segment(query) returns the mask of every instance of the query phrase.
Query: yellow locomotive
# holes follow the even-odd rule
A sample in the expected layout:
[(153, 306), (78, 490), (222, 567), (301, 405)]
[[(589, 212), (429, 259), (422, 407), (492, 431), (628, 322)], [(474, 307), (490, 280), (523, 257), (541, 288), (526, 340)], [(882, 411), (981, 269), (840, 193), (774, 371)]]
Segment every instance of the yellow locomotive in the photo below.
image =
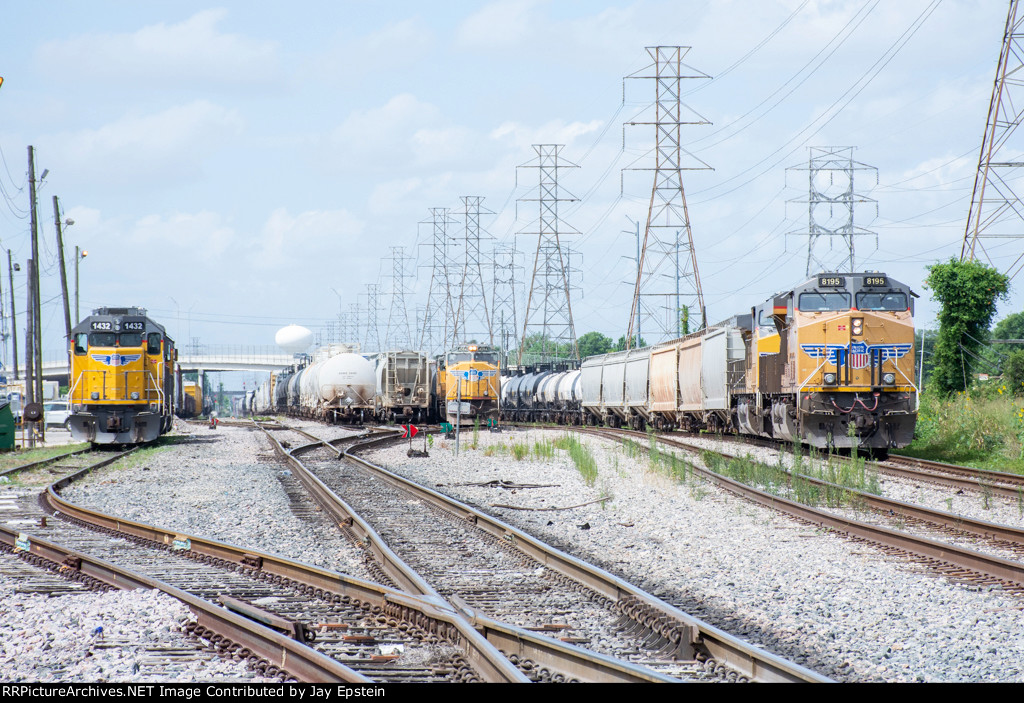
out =
[(70, 382), (69, 399), (72, 411), (69, 421), (72, 437), (95, 444), (136, 443), (150, 442), (171, 429), (173, 400), (175, 396), (175, 375), (176, 349), (163, 327), (147, 317), (145, 309), (133, 307), (97, 309), (73, 328), (70, 349)]
[(499, 416), (499, 387), (500, 353), (493, 348), (468, 343), (448, 352), (443, 359), (443, 367), (438, 371), (436, 397), (441, 405), (438, 414), (450, 423), (471, 424), (475, 421), (497, 420)]
[(914, 373), (913, 293), (909, 287), (882, 273), (823, 273), (752, 308), (744, 389), (734, 394), (739, 432), (805, 442), (818, 447), (841, 447), (884, 450), (907, 445), (913, 438), (918, 402)]

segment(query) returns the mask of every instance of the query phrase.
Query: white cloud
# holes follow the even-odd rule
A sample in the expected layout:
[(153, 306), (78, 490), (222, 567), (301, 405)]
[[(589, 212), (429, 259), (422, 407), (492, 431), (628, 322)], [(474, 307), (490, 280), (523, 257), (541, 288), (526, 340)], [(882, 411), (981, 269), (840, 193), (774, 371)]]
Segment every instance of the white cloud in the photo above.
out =
[(134, 32), (113, 34), (91, 34), (43, 43), (36, 52), (36, 62), (46, 71), (65, 80), (102, 82), (111, 80), (136, 82), (160, 90), (172, 86), (193, 86), (197, 84), (237, 84), (262, 85), (273, 80), (278, 71), (276, 42), (258, 40), (220, 31), (217, 27), (228, 14), (224, 9), (202, 10), (182, 22), (173, 24), (159, 23), (146, 26)]
[(465, 46), (492, 49), (498, 47), (513, 47), (528, 40), (536, 35), (536, 25), (539, 19), (533, 11), (540, 5), (536, 0), (502, 0), (489, 4), (463, 21), (458, 30), (457, 37), (459, 42)]
[(112, 183), (140, 182), (193, 177), (201, 170), (205, 155), (230, 137), (241, 133), (243, 122), (236, 112), (200, 99), (187, 105), (176, 106), (161, 112), (143, 115), (131, 114), (101, 127), (56, 135), (47, 140), (50, 151), (69, 171), (85, 177), (100, 175)]
[(290, 276), (293, 281), (312, 282), (318, 278), (326, 280), (332, 275), (341, 276), (345, 271), (352, 272), (353, 262), (357, 256), (366, 255), (375, 262), (378, 253), (361, 241), (364, 224), (345, 210), (314, 210), (292, 215), (284, 208), (278, 208), (269, 215), (258, 238), (246, 255), (246, 264), (257, 270), (276, 270), (283, 276)]

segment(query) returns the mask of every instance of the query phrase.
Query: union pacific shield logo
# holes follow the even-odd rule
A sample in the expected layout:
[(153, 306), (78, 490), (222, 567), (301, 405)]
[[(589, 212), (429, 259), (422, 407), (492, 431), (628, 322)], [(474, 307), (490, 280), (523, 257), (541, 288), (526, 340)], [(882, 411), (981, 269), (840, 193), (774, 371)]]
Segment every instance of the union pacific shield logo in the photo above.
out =
[(824, 359), (826, 364), (837, 366), (837, 360), (844, 365), (848, 364), (853, 369), (864, 369), (870, 364), (872, 357), (877, 358), (879, 363), (902, 358), (912, 349), (912, 344), (883, 344), (869, 345), (864, 342), (852, 342), (848, 345), (824, 344), (805, 344), (800, 346), (801, 350), (813, 359)]
[(95, 361), (106, 366), (116, 367), (129, 365), (141, 358), (141, 354), (133, 354), (123, 355), (116, 352), (108, 355), (104, 354), (90, 354), (91, 358)]
[(869, 362), (869, 348), (867, 344), (863, 342), (852, 342), (849, 346), (849, 354), (848, 358), (850, 367), (856, 370), (862, 369), (868, 366)]

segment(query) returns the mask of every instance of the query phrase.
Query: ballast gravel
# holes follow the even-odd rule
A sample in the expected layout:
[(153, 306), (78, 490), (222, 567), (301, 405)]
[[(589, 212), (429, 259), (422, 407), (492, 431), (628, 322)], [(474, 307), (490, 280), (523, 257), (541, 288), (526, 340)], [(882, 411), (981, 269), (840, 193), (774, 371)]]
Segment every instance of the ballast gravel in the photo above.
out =
[[(999, 589), (957, 584), (884, 556), (872, 548), (832, 536), (722, 492), (692, 477), (681, 480), (670, 477), (640, 449), (577, 434), (596, 461), (597, 477), (588, 484), (565, 451), (550, 446), (564, 431), (508, 431), (463, 433), (457, 458), (453, 441), (431, 436), (428, 459), (408, 458), (406, 443), (367, 453), (371, 459), (401, 474), (454, 496), (611, 571), (691, 613), (793, 661), (842, 681), (1024, 681), (1024, 601)], [(328, 522), (312, 526), (277, 508), (287, 505), (285, 467), (274, 460), (268, 443), (257, 432), (222, 425), (216, 432), (193, 427), (194, 440), (152, 456), (137, 466), (105, 472), (64, 492), (76, 502), (159, 525), (275, 553), (366, 578), (359, 556)], [(315, 426), (314, 433), (329, 438), (341, 435), (338, 429)]]
[(597, 462), (597, 478), (588, 485), (565, 451), (548, 446), (566, 432), (541, 430), (508, 430), (497, 433), (462, 433), (458, 458), (452, 440), (433, 439), (429, 459), (408, 458), (406, 444), (370, 451), (365, 456), (395, 472), (480, 507), (503, 520), (617, 574), (689, 612), (784, 657), (841, 681), (859, 682), (1024, 681), (1024, 601), (997, 588), (957, 584), (883, 555), (871, 547), (830, 535), (723, 492), (691, 476), (683, 480), (671, 478), (639, 448), (577, 434)]
[[(279, 463), (264, 435), (250, 429), (223, 425), (213, 432), (201, 426), (178, 423), (179, 444), (100, 470), (63, 491), (71, 501), (130, 519), (283, 556), (369, 580), (358, 550), (348, 544), (328, 519), (312, 511), (312, 523), (294, 514), (285, 486), (301, 492), (284, 464)], [(144, 591), (78, 594), (61, 598), (17, 593), (18, 579), (0, 574), (0, 680), (7, 682), (34, 681), (91, 682), (174, 681), (271, 682), (248, 669), (244, 662), (191, 655), (196, 643), (180, 631), (180, 624), (189, 618), (189, 610), (167, 595)], [(181, 646), (179, 661), (165, 664), (159, 652)], [(103, 627), (103, 635), (94, 634), (96, 627)]]
[(18, 580), (0, 575), (0, 680), (6, 683), (37, 682), (189, 682), (208, 681), (229, 682), (265, 682), (277, 679), (266, 679), (247, 667), (245, 663), (206, 654), (198, 649), (199, 643), (183, 631), (183, 626), (192, 619), (189, 609), (177, 600), (157, 591), (116, 591), (104, 593), (84, 592), (53, 599), (43, 594), (17, 592)]
[[(62, 494), (72, 502), (125, 518), (278, 555), (319, 567), (369, 580), (360, 551), (348, 543), (326, 515), (304, 502), (310, 512), (297, 516), (285, 488), (302, 495), (302, 489), (286, 465), (278, 460), (264, 434), (252, 428), (222, 425), (212, 431), (203, 426), (178, 424), (178, 428), (191, 432), (180, 436), (180, 443), (90, 475), (68, 487)], [(328, 428), (332, 438), (346, 435), (347, 431)]]

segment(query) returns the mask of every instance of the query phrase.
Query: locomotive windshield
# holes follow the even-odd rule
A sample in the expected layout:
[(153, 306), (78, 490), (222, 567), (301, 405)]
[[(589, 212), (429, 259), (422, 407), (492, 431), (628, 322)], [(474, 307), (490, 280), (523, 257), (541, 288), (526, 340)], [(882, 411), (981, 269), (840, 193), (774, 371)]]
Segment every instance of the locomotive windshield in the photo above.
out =
[(904, 311), (908, 309), (908, 302), (906, 294), (902, 292), (861, 292), (856, 295), (857, 309), (867, 311)]
[(849, 310), (852, 297), (846, 292), (836, 292), (816, 293), (806, 292), (799, 295), (799, 310), (806, 312), (837, 311)]
[(477, 361), (492, 364), (497, 364), (499, 360), (499, 356), (497, 352), (491, 351), (477, 351), (475, 352), (463, 351), (449, 353), (447, 357), (447, 364), (452, 365), (460, 363)]
[(118, 346), (123, 347), (137, 347), (142, 345), (143, 334), (139, 333), (130, 333), (124, 332), (120, 333), (108, 332), (93, 332), (88, 335), (89, 346), (108, 347)]

